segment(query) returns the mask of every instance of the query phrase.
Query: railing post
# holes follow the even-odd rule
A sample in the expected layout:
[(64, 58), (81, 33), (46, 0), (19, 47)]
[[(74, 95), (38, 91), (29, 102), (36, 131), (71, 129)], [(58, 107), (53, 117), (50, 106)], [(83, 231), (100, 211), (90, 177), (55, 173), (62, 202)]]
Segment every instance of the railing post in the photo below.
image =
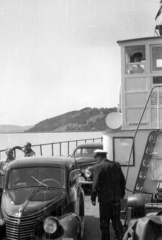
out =
[(14, 150), (14, 158), (16, 158), (16, 150)]
[(42, 145), (40, 145), (40, 154), (42, 157)]
[(69, 149), (70, 145), (69, 144), (69, 140), (68, 143), (68, 157), (69, 155)]
[(52, 152), (52, 156), (54, 156), (54, 154), (53, 143), (51, 144)]
[(157, 91), (157, 129), (160, 129), (160, 88), (158, 88)]
[(60, 143), (60, 157), (61, 155), (61, 141)]

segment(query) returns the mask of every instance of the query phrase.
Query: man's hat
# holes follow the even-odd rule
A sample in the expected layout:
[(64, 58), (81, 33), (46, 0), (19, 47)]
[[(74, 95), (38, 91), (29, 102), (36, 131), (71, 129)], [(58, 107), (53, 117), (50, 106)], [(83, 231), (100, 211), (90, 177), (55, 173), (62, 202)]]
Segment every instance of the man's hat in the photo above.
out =
[(95, 155), (103, 155), (107, 154), (107, 151), (101, 149), (97, 149), (94, 151)]

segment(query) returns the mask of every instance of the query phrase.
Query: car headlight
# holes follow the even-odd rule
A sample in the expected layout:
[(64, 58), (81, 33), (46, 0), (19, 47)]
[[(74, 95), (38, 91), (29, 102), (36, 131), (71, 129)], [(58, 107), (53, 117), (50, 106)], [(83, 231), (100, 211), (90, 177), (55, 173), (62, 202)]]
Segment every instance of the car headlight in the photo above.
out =
[(86, 178), (90, 178), (92, 176), (92, 172), (88, 169), (85, 169), (84, 171), (84, 175)]
[(49, 234), (52, 234), (56, 232), (59, 226), (59, 223), (57, 219), (53, 217), (49, 217), (45, 219), (44, 224), (44, 231)]

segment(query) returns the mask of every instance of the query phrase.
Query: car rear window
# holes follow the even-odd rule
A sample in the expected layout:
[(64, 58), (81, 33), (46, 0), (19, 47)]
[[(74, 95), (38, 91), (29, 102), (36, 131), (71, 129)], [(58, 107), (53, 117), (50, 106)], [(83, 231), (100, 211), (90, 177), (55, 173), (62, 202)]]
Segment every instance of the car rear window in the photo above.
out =
[(93, 157), (94, 156), (94, 152), (96, 148), (78, 148), (75, 152), (75, 156), (78, 157), (87, 157), (85, 156)]

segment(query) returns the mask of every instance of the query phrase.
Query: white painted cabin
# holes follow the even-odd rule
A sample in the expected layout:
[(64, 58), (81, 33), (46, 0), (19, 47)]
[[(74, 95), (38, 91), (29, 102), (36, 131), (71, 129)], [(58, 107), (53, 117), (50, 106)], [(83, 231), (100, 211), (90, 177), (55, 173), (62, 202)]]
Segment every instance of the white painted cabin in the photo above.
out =
[[(110, 160), (117, 161), (121, 164), (122, 168), (127, 180), (127, 184), (126, 186), (128, 190), (127, 194), (131, 193), (131, 191), (140, 192), (157, 193), (159, 184), (162, 180), (162, 36), (152, 37), (119, 41), (118, 42), (121, 49), (121, 81), (120, 104), (121, 111), (118, 113), (108, 115), (106, 120), (108, 127), (103, 135), (103, 141), (104, 149), (108, 151), (108, 157)], [(132, 57), (137, 52), (142, 54), (142, 58), (140, 62), (133, 62)], [(133, 71), (135, 67), (138, 71)], [(128, 160), (129, 162), (129, 170), (128, 167)]]

